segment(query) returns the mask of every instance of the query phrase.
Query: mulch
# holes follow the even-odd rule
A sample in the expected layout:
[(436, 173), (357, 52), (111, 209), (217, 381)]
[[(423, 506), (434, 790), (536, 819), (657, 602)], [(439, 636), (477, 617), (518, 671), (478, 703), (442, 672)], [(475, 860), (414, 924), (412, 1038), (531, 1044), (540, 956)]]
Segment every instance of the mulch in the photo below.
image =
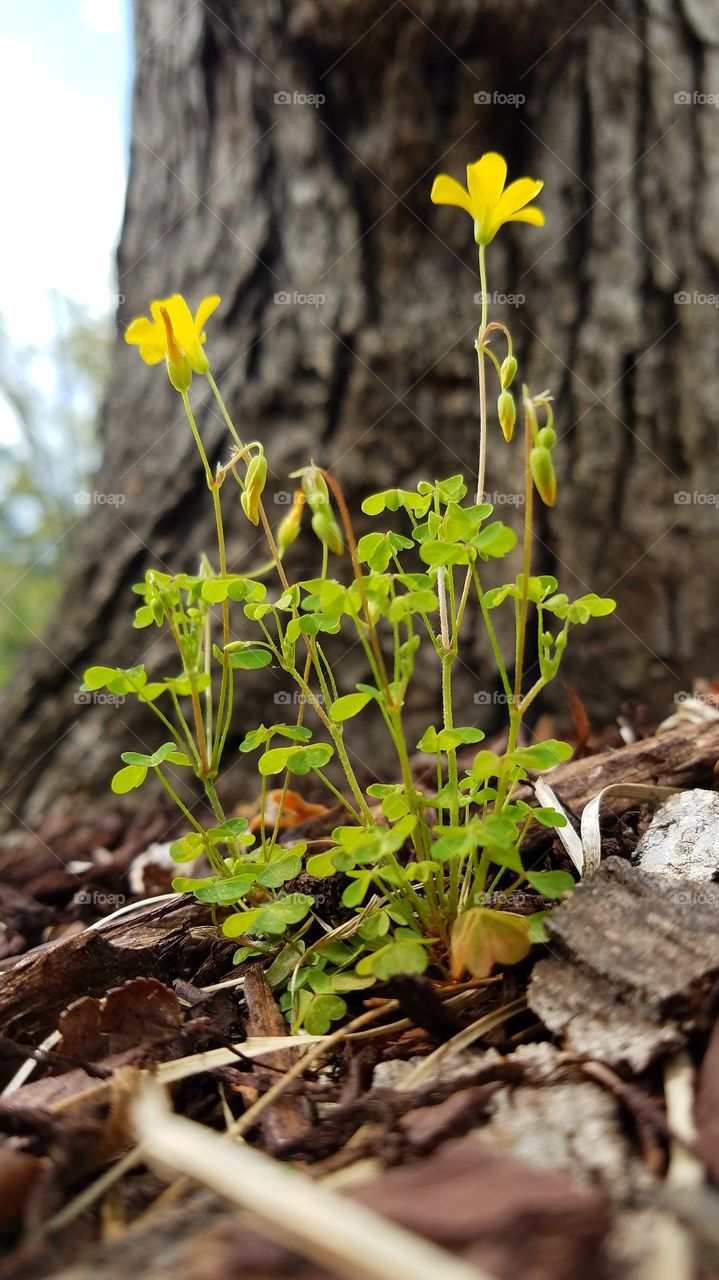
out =
[[(661, 1276), (661, 1250), (667, 1231), (680, 1233), (701, 1280), (719, 1274), (719, 1022), (719, 884), (688, 884), (634, 867), (631, 854), (652, 813), (635, 802), (614, 802), (603, 822), (603, 865), (549, 916), (549, 942), (523, 964), (468, 989), (460, 1004), (445, 1004), (447, 992), (425, 978), (409, 977), (353, 996), (351, 1017), (378, 1008), (377, 1030), (341, 1042), (266, 1108), (245, 1138), (254, 1146), (375, 1211), (499, 1280), (567, 1280)], [(137, 817), (64, 815), (35, 833), (15, 832), (0, 848), (0, 1089), (29, 1061), (34, 1067), (23, 1083), (0, 1096), (0, 1280), (119, 1278), (135, 1273), (156, 1280), (287, 1280), (338, 1277), (264, 1234), (247, 1213), (194, 1183), (168, 1194), (174, 1175), (138, 1160), (88, 1208), (63, 1225), (62, 1210), (133, 1147), (130, 1101), (141, 1071), (206, 1050), (230, 1049), (223, 1065), (185, 1078), (170, 1088), (175, 1111), (221, 1133), (271, 1087), (296, 1059), (292, 1050), (254, 1059), (241, 1054), (245, 1039), (288, 1032), (259, 966), (232, 969), (233, 945), (221, 937), (207, 908), (183, 896), (89, 929), (120, 904), (167, 892), (172, 872), (160, 862), (147, 864), (133, 895), (129, 880), (143, 850), (168, 836), (168, 814), (161, 808)], [(713, 787), (719, 747), (719, 722), (709, 721), (590, 754), (553, 771), (552, 786), (573, 819), (602, 787), (618, 781)], [(457, 1053), (447, 1053), (420, 1085), (403, 1085), (419, 1062), (474, 1022), (512, 1002), (514, 1012)], [(691, 1067), (696, 1136), (687, 1142), (667, 1107), (667, 1071), (678, 1063)], [(572, 866), (549, 831), (531, 848), (538, 867)], [(691, 1163), (696, 1179), (689, 1188), (668, 1173), (680, 1150)]]

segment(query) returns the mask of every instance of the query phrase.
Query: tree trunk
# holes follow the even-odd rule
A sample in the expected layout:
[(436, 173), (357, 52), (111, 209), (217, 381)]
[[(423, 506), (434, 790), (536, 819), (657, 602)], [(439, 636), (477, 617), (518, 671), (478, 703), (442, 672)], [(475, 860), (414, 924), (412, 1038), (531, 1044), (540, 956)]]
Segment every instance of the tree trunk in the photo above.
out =
[[(560, 501), (540, 525), (542, 572), (556, 572), (564, 588), (615, 594), (617, 616), (581, 631), (564, 670), (596, 716), (611, 716), (629, 694), (660, 704), (716, 665), (718, 643), (707, 587), (714, 579), (717, 492), (716, 407), (719, 401), (715, 312), (700, 299), (718, 292), (719, 157), (716, 112), (695, 96), (719, 89), (719, 18), (712, 0), (583, 1), (415, 0), (267, 0), (261, 5), (221, 0), (178, 7), (172, 0), (136, 0), (136, 60), (130, 181), (119, 258), (118, 340), (103, 420), (104, 457), (89, 509), (77, 526), (64, 604), (46, 641), (29, 654), (2, 707), (8, 751), (0, 772), (5, 817), (34, 821), (63, 797), (98, 799), (122, 749), (149, 739), (145, 714), (131, 706), (77, 705), (74, 696), (87, 664), (167, 661), (156, 632), (131, 630), (132, 586), (150, 565), (191, 570), (212, 542), (211, 504), (178, 399), (161, 370), (146, 368), (122, 341), (122, 328), (154, 298), (181, 289), (193, 303), (216, 290), (224, 299), (207, 335), (214, 370), (244, 438), (264, 440), (271, 466), (270, 511), (281, 517), (291, 470), (311, 456), (336, 470), (354, 511), (367, 491), (461, 470), (471, 477), (477, 464), (476, 266), (466, 217), (428, 201), (433, 174), (454, 172), (489, 148), (508, 154), (511, 175), (541, 175), (547, 228), (508, 227), (491, 247), (489, 290), (511, 298), (492, 310), (512, 328), (524, 381), (556, 394)], [(494, 427), (487, 486), (509, 523), (522, 518), (510, 499), (521, 489), (521, 446), (506, 448)], [(492, 685), (480, 630), (467, 639), (464, 722), (490, 723), (498, 708), (473, 705), (472, 692)], [(269, 715), (261, 699), (284, 694), (282, 683), (248, 673), (237, 719), (238, 733)], [(227, 435), (198, 378), (192, 390), (210, 461), (228, 457)], [(259, 555), (236, 504), (227, 504), (231, 564), (250, 567)], [(415, 712), (426, 723), (435, 708), (436, 673), (430, 660), (420, 673)], [(292, 572), (314, 572), (316, 546), (307, 536), (297, 546)], [(356, 649), (340, 664), (344, 679), (362, 678)], [(243, 770), (236, 767), (228, 785), (243, 790)], [(382, 759), (367, 738), (365, 760)]]

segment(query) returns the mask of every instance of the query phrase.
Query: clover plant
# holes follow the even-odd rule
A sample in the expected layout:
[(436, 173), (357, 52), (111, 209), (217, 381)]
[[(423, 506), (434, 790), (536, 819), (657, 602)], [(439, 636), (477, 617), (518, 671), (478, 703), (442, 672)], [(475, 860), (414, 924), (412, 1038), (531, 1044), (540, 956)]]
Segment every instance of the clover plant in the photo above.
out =
[[(312, 462), (297, 473), (293, 504), (274, 529), (262, 502), (268, 469), (262, 442), (242, 440), (225, 406), (205, 353), (205, 324), (221, 299), (204, 298), (194, 317), (182, 295), (151, 302), (151, 318), (133, 319), (125, 335), (147, 364), (162, 364), (182, 399), (213, 503), (218, 547), (191, 572), (165, 573), (151, 567), (139, 585), (135, 627), (167, 629), (177, 649), (177, 668), (158, 680), (142, 667), (88, 669), (84, 688), (137, 697), (162, 724), (167, 739), (154, 753), (125, 752), (112, 791), (126, 794), (153, 773), (178, 805), (189, 829), (171, 850), (176, 861), (203, 868), (193, 878), (177, 877), (173, 887), (213, 906), (225, 935), (237, 941), (236, 961), (266, 957), (267, 976), (292, 1024), (320, 1034), (346, 1013), (345, 994), (402, 973), (484, 978), (494, 966), (518, 963), (541, 934), (541, 913), (529, 916), (506, 909), (507, 896), (523, 886), (554, 901), (572, 889), (572, 877), (561, 871), (534, 871), (523, 862), (523, 844), (534, 823), (557, 828), (566, 820), (551, 809), (530, 806), (517, 792), (530, 774), (549, 770), (572, 754), (568, 744), (554, 740), (527, 744), (520, 732), (529, 708), (557, 673), (571, 629), (612, 611), (615, 602), (589, 594), (571, 601), (552, 576), (532, 573), (534, 500), (553, 507), (556, 497), (552, 396), (520, 387), (524, 488), (521, 571), (502, 586), (486, 587), (486, 565), (507, 558), (519, 540), (484, 499), (490, 420), (490, 379), (496, 379), (496, 420), (506, 443), (515, 431), (517, 362), (508, 328), (488, 315), (486, 251), (504, 222), (543, 225), (543, 213), (532, 203), (543, 184), (525, 177), (508, 185), (503, 157), (489, 152), (467, 168), (467, 189), (445, 174), (435, 179), (431, 199), (469, 212), (478, 246), (482, 310), (476, 342), (480, 393), (479, 466), (472, 494), (460, 473), (366, 496), (361, 508), (373, 525), (359, 540), (335, 475)], [(456, 719), (452, 688), (460, 637), (470, 613), (478, 613), (484, 628), (486, 659), (494, 663), (508, 709), (504, 751), (485, 749), (481, 728)], [(283, 812), (305, 777), (324, 788), (343, 815), (327, 840), (285, 843)], [(225, 814), (216, 787), (230, 733), (259, 772), (261, 795), (258, 823)], [(285, 673), (298, 693), (296, 716), (251, 727), (243, 722), (242, 692), (258, 669), (271, 665)], [(407, 743), (403, 719), (420, 645), (434, 652), (443, 714), (415, 743)], [(227, 564), (222, 505), (234, 497), (267, 542), (267, 564), (259, 571), (238, 572)], [(189, 399), (193, 376), (206, 378), (231, 438), (227, 461), (211, 470)], [(354, 734), (360, 742), (370, 716), (383, 723), (396, 763), (382, 779), (364, 788), (352, 764)], [(326, 652), (327, 638), (349, 626), (366, 655), (366, 680), (352, 689), (342, 688)], [(306, 512), (319, 545), (317, 575), (295, 582), (285, 573), (285, 554), (298, 536)], [(174, 770), (195, 774), (215, 818), (207, 828), (176, 793)], [(434, 786), (419, 787), (410, 762), (414, 746), (436, 762)], [(514, 642), (508, 655), (499, 642), (494, 617), (502, 609), (513, 619)], [(524, 677), (529, 627), (536, 629), (537, 668), (530, 683)]]

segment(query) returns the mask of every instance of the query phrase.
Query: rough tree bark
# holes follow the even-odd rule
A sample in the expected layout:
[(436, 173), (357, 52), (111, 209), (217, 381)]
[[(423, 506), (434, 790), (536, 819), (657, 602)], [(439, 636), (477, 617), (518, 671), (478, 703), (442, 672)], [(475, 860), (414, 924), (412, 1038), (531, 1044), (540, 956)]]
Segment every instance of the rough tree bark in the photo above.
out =
[[(717, 632), (708, 589), (715, 561), (716, 427), (719, 381), (715, 312), (699, 300), (677, 305), (675, 293), (718, 294), (719, 155), (716, 111), (694, 95), (719, 92), (719, 14), (712, 0), (567, 0), (547, 7), (538, 0), (365, 0), (186, 1), (136, 0), (136, 62), (131, 170), (119, 259), (118, 339), (103, 421), (104, 459), (93, 489), (125, 498), (123, 506), (93, 505), (74, 533), (71, 571), (62, 608), (44, 645), (35, 650), (3, 701), (6, 754), (0, 773), (3, 815), (33, 821), (64, 795), (101, 794), (121, 748), (147, 737), (147, 724), (129, 707), (77, 706), (73, 697), (86, 664), (163, 658), (152, 634), (130, 630), (131, 586), (150, 564), (192, 567), (213, 533), (202, 477), (176, 398), (161, 372), (143, 367), (121, 340), (122, 327), (153, 298), (179, 288), (192, 300), (219, 290), (224, 302), (208, 338), (215, 370), (245, 436), (266, 441), (275, 494), (288, 491), (287, 473), (312, 455), (335, 468), (355, 506), (361, 493), (399, 481), (475, 468), (475, 263), (465, 217), (429, 205), (430, 178), (440, 169), (457, 173), (486, 148), (505, 151), (512, 172), (542, 175), (546, 229), (510, 228), (491, 248), (489, 289), (525, 297), (497, 312), (512, 325), (527, 383), (556, 392), (561, 500), (541, 528), (543, 569), (618, 597), (617, 618), (588, 629), (567, 661), (567, 674), (595, 713), (611, 713), (627, 694), (662, 700), (717, 664)], [(488, 489), (510, 496), (519, 489), (521, 449), (498, 447), (491, 460)], [(479, 636), (469, 635), (464, 656), (472, 720), (493, 713), (471, 704), (471, 689), (487, 683), (488, 663)], [(226, 433), (199, 385), (199, 421), (211, 460), (227, 455)], [(232, 563), (246, 565), (253, 554), (239, 512), (229, 513)], [(238, 731), (260, 716), (247, 700), (238, 713)], [(311, 567), (310, 539), (297, 550), (296, 567)], [(432, 709), (429, 681), (419, 698), (423, 717)], [(706, 498), (676, 504), (679, 490)], [(496, 97), (522, 94), (519, 106)], [(297, 295), (323, 295), (319, 306)]]

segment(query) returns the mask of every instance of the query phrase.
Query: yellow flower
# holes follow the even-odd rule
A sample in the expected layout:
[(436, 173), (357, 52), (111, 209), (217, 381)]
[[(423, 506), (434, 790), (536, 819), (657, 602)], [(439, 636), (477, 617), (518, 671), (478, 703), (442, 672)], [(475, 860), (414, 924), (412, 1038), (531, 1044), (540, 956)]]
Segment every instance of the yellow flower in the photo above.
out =
[(452, 176), (442, 174), (435, 178), (431, 194), (432, 203), (457, 206), (468, 212), (474, 221), (476, 243), (487, 246), (505, 222), (519, 221), (538, 226), (544, 225), (544, 215), (537, 207), (527, 207), (543, 187), (542, 181), (525, 178), (518, 179), (505, 188), (507, 166), (503, 156), (489, 151), (474, 163), (467, 166), (467, 190)]
[(138, 346), (141, 358), (149, 365), (155, 365), (165, 359), (168, 364), (168, 371), (178, 365), (178, 361), (184, 358), (192, 371), (201, 374), (207, 374), (210, 365), (202, 348), (205, 341), (204, 324), (221, 301), (219, 296), (208, 296), (200, 303), (194, 318), (183, 295), (175, 294), (169, 298), (152, 302), (150, 308), (152, 320), (142, 316), (131, 321), (125, 333), (125, 339), (129, 344)]

